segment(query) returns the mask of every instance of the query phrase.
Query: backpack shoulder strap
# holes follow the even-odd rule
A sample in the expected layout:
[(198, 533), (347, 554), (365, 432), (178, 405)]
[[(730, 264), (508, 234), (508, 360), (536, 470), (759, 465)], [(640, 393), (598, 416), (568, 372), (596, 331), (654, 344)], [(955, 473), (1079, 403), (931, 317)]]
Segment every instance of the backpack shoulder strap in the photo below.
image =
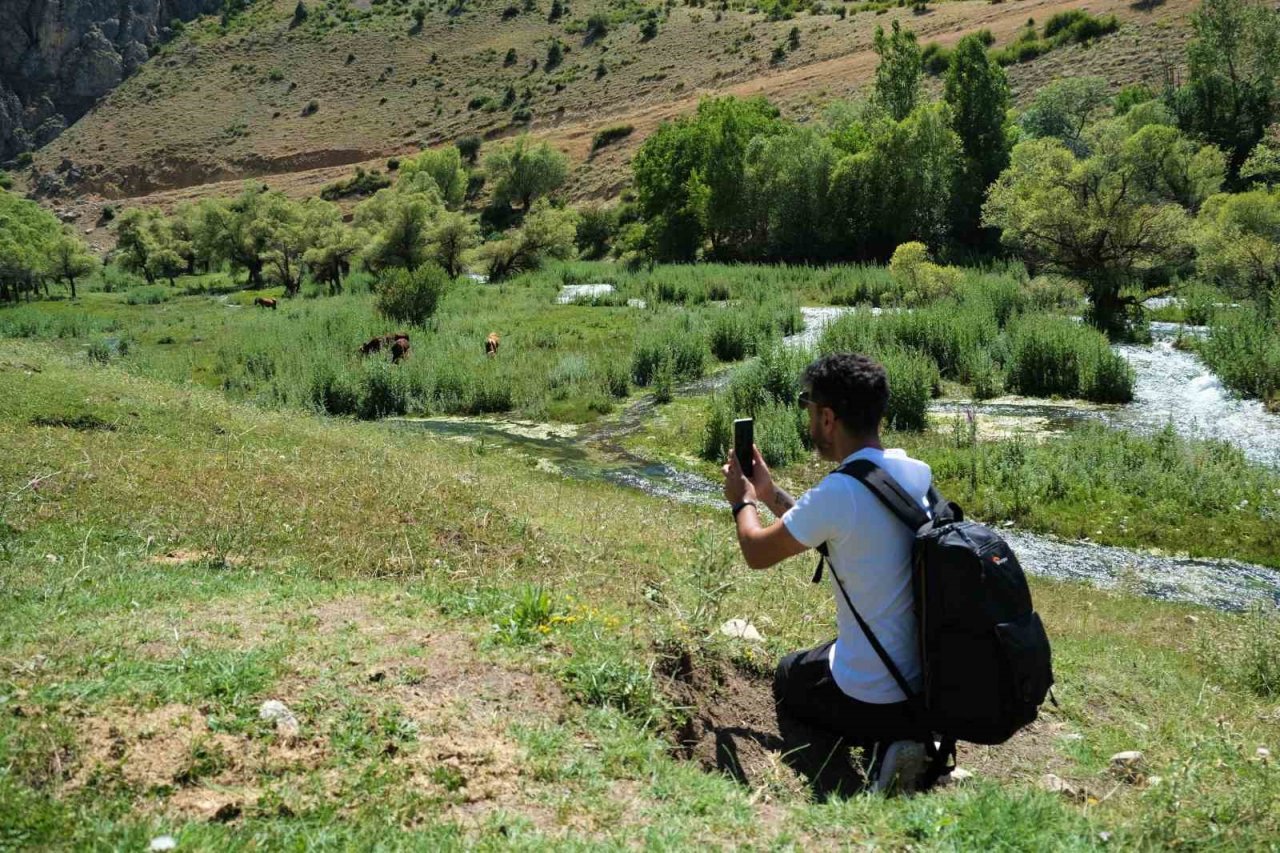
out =
[[(933, 519), (888, 473), (871, 461), (863, 459), (855, 459), (832, 472), (848, 475), (860, 481), (906, 525), (916, 534)], [(820, 555), (811, 582), (816, 584), (821, 581), (824, 565), (828, 556), (828, 548), (825, 542), (816, 547)], [(928, 497), (931, 506), (943, 504), (943, 498), (931, 484)]]
[(919, 503), (912, 498), (893, 477), (873, 462), (865, 459), (855, 459), (838, 469), (837, 472), (850, 476), (862, 483), (898, 518), (916, 534), (933, 520)]

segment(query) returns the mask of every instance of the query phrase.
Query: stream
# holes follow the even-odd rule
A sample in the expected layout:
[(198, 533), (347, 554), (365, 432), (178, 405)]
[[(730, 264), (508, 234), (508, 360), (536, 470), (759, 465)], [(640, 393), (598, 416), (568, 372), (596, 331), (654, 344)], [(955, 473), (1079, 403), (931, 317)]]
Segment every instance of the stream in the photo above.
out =
[[(1116, 348), (1135, 369), (1135, 400), (1128, 406), (1082, 406), (1008, 397), (974, 404), (939, 403), (933, 408), (940, 412), (972, 410), (980, 417), (1041, 419), (1052, 428), (1066, 428), (1083, 419), (1100, 419), (1117, 427), (1149, 432), (1171, 423), (1181, 435), (1211, 437), (1239, 446), (1249, 459), (1280, 467), (1280, 418), (1266, 414), (1260, 404), (1230, 395), (1196, 357), (1172, 346), (1179, 331), (1175, 325), (1152, 323), (1153, 347), (1123, 345)], [(608, 482), (683, 503), (716, 508), (723, 504), (720, 484), (664, 463), (644, 459), (624, 449), (618, 439), (639, 428), (656, 406), (647, 396), (631, 404), (616, 421), (593, 429), (490, 419), (462, 418), (389, 419), (390, 424), (476, 445), (483, 453), (491, 449), (521, 456), (540, 469), (578, 480)], [(1028, 573), (1060, 580), (1083, 582), (1169, 601), (1185, 602), (1238, 611), (1260, 601), (1280, 606), (1280, 571), (1234, 560), (1190, 558), (1075, 541), (1010, 529), (1002, 531)], [(827, 324), (850, 308), (803, 308), (806, 330), (786, 340), (793, 345), (813, 346)], [(727, 381), (728, 370), (678, 388), (678, 395), (705, 394)], [(1183, 334), (1205, 333), (1193, 326)]]

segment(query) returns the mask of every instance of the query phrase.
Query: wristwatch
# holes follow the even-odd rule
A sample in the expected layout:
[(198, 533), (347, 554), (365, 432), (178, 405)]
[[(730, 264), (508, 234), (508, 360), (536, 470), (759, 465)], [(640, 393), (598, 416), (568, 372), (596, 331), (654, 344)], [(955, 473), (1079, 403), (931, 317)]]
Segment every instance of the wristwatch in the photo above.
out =
[(754, 500), (744, 500), (732, 505), (732, 514), (735, 520), (742, 509), (749, 505), (755, 507), (759, 512), (757, 502)]

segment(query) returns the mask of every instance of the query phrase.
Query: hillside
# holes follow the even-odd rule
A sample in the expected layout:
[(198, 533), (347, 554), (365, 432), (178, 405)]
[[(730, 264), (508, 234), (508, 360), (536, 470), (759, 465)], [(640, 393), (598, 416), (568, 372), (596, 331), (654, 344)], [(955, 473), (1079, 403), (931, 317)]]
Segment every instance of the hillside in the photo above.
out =
[[(670, 8), (654, 39), (642, 39), (643, 8), (600, 3), (599, 10), (611, 10), (608, 33), (591, 41), (583, 31), (591, 7), (575, 6), (554, 23), (533, 1), (520, 8), (488, 0), (427, 10), (420, 32), (405, 8), (381, 3), (364, 12), (343, 6), (346, 23), (319, 9), (294, 27), (295, 0), (275, 0), (254, 6), (223, 32), (213, 17), (192, 25), (79, 121), (35, 156), (36, 172), (24, 178), (48, 196), (126, 198), (169, 206), (182, 198), (232, 191), (242, 178), (263, 176), (292, 195), (308, 195), (358, 163), (380, 168), (385, 157), (477, 133), (493, 138), (530, 130), (568, 152), (577, 165), (569, 190), (575, 198), (611, 197), (624, 185), (629, 154), (660, 121), (690, 110), (704, 93), (766, 94), (792, 115), (808, 115), (829, 99), (849, 94), (866, 84), (875, 65), (871, 39), (876, 26), (901, 17), (925, 42), (953, 43), (965, 33), (987, 27), (1003, 45), (1032, 17), (1042, 22), (1059, 10), (1083, 7), (1096, 14), (1117, 14), (1123, 29), (1089, 47), (1068, 47), (1008, 70), (1016, 93), (1022, 97), (1049, 78), (1065, 74), (1098, 73), (1119, 85), (1138, 80), (1161, 81), (1185, 37), (1183, 22), (1192, 0), (1175, 0), (1143, 12), (1117, 0), (1084, 4), (1047, 0), (992, 4), (971, 0), (938, 4), (921, 15), (906, 9), (804, 15), (772, 22), (760, 13), (692, 7)], [(590, 139), (603, 125), (622, 122), (634, 125), (634, 134), (590, 158)], [(774, 46), (785, 43), (793, 26), (799, 30), (799, 46), (776, 64), (770, 59)], [(548, 46), (557, 38), (566, 50), (560, 66), (546, 70)]]

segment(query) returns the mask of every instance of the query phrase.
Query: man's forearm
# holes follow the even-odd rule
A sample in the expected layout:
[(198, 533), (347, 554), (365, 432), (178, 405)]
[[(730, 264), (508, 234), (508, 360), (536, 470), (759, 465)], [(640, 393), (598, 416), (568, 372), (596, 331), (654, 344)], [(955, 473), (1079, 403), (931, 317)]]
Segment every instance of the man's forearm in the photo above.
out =
[(768, 503), (769, 508), (775, 517), (780, 517), (790, 508), (795, 505), (795, 500), (784, 490), (775, 486), (773, 493), (773, 500)]

